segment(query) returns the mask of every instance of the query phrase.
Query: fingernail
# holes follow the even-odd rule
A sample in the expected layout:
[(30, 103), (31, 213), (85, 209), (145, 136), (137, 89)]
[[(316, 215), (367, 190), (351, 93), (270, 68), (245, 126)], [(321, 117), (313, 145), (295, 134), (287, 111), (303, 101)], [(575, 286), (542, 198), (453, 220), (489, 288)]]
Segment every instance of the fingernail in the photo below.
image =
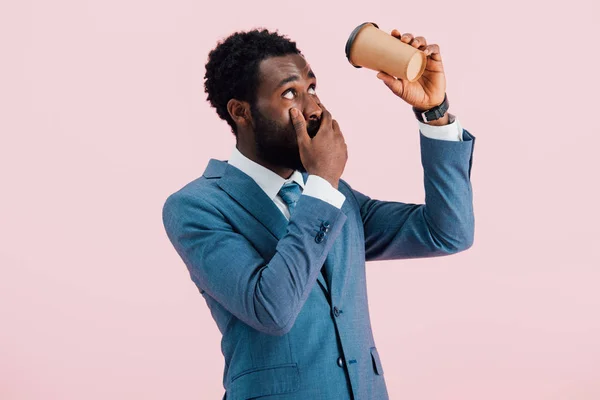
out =
[(292, 108), (291, 111), (291, 113), (293, 117), (297, 117), (298, 115), (298, 110), (294, 108)]

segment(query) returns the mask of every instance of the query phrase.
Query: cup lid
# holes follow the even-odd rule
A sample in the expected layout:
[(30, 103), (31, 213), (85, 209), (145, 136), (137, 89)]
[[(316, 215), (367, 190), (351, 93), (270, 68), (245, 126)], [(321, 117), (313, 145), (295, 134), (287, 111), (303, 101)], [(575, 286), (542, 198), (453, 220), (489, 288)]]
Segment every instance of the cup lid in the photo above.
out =
[(374, 25), (377, 28), (379, 28), (377, 24), (372, 22), (366, 22), (357, 26), (351, 33), (346, 43), (345, 49), (345, 53), (348, 60), (351, 64), (357, 68), (363, 68), (360, 66), (354, 65), (350, 60), (350, 51), (353, 43), (356, 37), (359, 32), (365, 25), (370, 24)]

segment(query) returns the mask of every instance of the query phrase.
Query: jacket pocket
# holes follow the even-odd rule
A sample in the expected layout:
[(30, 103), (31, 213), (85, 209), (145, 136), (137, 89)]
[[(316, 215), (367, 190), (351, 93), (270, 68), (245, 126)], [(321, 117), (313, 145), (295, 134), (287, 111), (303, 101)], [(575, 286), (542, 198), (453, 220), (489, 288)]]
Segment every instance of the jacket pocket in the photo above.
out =
[(299, 390), (300, 384), (299, 373), (298, 368), (296, 363), (290, 363), (271, 366), (255, 368), (247, 370), (233, 377), (231, 382), (227, 390), (227, 400), (243, 400), (256, 397), (294, 392)]
[(376, 374), (380, 375), (384, 374), (382, 366), (378, 352), (376, 348), (377, 347), (371, 347), (370, 349), (373, 365), (374, 370)]

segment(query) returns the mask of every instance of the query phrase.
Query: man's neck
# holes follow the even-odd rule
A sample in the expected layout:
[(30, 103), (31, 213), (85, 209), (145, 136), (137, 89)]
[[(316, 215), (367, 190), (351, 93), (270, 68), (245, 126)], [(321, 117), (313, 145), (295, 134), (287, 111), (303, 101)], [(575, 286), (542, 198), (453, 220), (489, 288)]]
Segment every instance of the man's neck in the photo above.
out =
[(254, 151), (248, 151), (237, 142), (236, 147), (240, 153), (252, 161), (272, 171), (284, 179), (289, 179), (294, 172), (294, 170), (289, 168), (273, 165), (265, 161), (258, 157)]

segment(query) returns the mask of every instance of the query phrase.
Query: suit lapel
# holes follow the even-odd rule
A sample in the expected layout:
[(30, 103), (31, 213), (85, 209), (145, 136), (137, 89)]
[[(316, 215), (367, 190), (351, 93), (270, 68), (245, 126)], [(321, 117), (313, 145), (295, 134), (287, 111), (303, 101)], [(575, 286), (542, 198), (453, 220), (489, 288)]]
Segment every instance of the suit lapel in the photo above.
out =
[(287, 229), (288, 221), (279, 209), (254, 180), (237, 168), (225, 163), (226, 167), (218, 183), (221, 188), (225, 191), (267, 228), (270, 233), (278, 240), (285, 235)]
[[(219, 186), (260, 222), (278, 240), (284, 236), (287, 230), (288, 221), (279, 209), (254, 180), (245, 173), (223, 161), (211, 159), (204, 174), (208, 178), (221, 177), (218, 181)], [(339, 264), (342, 247), (342, 240), (338, 236), (316, 280), (330, 302), (332, 283), (340, 278), (338, 274), (343, 271)], [(349, 201), (345, 200), (341, 210), (347, 214)], [(305, 184), (308, 177), (308, 173), (302, 173)]]

